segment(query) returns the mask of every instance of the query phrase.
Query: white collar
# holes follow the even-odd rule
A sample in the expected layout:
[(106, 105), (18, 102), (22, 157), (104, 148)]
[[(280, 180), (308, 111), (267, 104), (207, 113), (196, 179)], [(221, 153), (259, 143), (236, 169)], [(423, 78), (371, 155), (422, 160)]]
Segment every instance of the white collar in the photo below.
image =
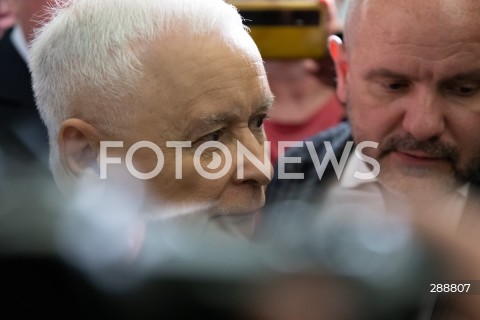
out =
[(27, 64), (29, 57), (29, 53), (28, 44), (26, 40), (22, 30), (19, 25), (16, 25), (13, 30), (10, 36), (10, 39), (12, 42), (17, 51)]

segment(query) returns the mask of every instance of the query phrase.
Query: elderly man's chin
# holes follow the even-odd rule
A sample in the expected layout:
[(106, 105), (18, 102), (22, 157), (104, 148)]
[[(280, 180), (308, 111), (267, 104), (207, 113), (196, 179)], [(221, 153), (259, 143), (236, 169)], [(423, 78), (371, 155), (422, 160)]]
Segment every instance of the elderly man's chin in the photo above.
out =
[(259, 187), (256, 191), (248, 195), (244, 195), (236, 198), (235, 201), (223, 204), (220, 202), (210, 209), (210, 221), (214, 223), (223, 230), (231, 234), (244, 236), (250, 238), (254, 233), (256, 217), (258, 212), (265, 205), (265, 195), (263, 187)]
[(148, 211), (150, 218), (157, 220), (167, 220), (183, 221), (187, 224), (194, 222), (200, 226), (207, 224), (211, 224), (225, 232), (246, 237), (250, 237), (254, 232), (256, 213), (265, 205), (265, 194), (264, 187), (252, 187), (246, 192), (239, 191), (223, 194), (224, 197), (217, 200), (205, 201), (195, 201), (173, 202), (163, 199), (156, 199), (150, 203)]

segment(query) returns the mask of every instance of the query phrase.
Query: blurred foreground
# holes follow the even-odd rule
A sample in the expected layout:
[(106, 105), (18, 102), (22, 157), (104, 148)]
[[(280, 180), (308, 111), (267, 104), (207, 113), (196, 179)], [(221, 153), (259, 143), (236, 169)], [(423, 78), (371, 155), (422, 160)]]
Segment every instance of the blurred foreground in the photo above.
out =
[(214, 220), (188, 214), (168, 219), (140, 218), (137, 205), (125, 195), (108, 199), (90, 189), (74, 200), (61, 201), (57, 190), (47, 188), (41, 179), (27, 178), (4, 179), (1, 185), (0, 240), (0, 282), (2, 290), (1, 306), (4, 313), (13, 312), (17, 318), (28, 315), (59, 316), (75, 319), (103, 317), (119, 319), (173, 319), (192, 318), (257, 320), (262, 319), (430, 319), (433, 313), (455, 312), (449, 319), (480, 319), (480, 296), (463, 294), (439, 295), (447, 301), (439, 306), (437, 296), (430, 293), (430, 283), (480, 279), (480, 255), (475, 244), (478, 222), (475, 216), (461, 235), (444, 232), (441, 221), (433, 218), (435, 213), (426, 213), (413, 220), (356, 210), (321, 215), (312, 223), (304, 224), (294, 219), (286, 219), (282, 229), (261, 242), (254, 242), (220, 228)]

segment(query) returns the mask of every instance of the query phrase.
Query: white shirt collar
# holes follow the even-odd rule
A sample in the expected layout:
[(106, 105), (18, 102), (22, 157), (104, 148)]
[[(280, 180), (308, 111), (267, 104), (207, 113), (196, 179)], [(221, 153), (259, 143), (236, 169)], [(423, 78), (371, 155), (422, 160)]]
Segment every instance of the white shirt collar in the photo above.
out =
[(28, 44), (22, 30), (19, 25), (16, 25), (13, 30), (10, 36), (10, 38), (13, 44), (17, 51), (24, 60), (27, 64), (28, 63), (29, 55), (28, 48)]

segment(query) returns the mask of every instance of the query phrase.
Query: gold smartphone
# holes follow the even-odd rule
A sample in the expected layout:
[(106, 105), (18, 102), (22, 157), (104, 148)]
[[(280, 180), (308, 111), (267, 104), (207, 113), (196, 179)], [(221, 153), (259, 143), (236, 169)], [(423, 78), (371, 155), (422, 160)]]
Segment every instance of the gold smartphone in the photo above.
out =
[(324, 4), (317, 0), (264, 0), (260, 1), (254, 0), (228, 0), (228, 2), (235, 6), (244, 19), (244, 24), (250, 28), (250, 33), (253, 39), (256, 43), (264, 59), (285, 59), (318, 58), (324, 56), (327, 52), (327, 9)]

